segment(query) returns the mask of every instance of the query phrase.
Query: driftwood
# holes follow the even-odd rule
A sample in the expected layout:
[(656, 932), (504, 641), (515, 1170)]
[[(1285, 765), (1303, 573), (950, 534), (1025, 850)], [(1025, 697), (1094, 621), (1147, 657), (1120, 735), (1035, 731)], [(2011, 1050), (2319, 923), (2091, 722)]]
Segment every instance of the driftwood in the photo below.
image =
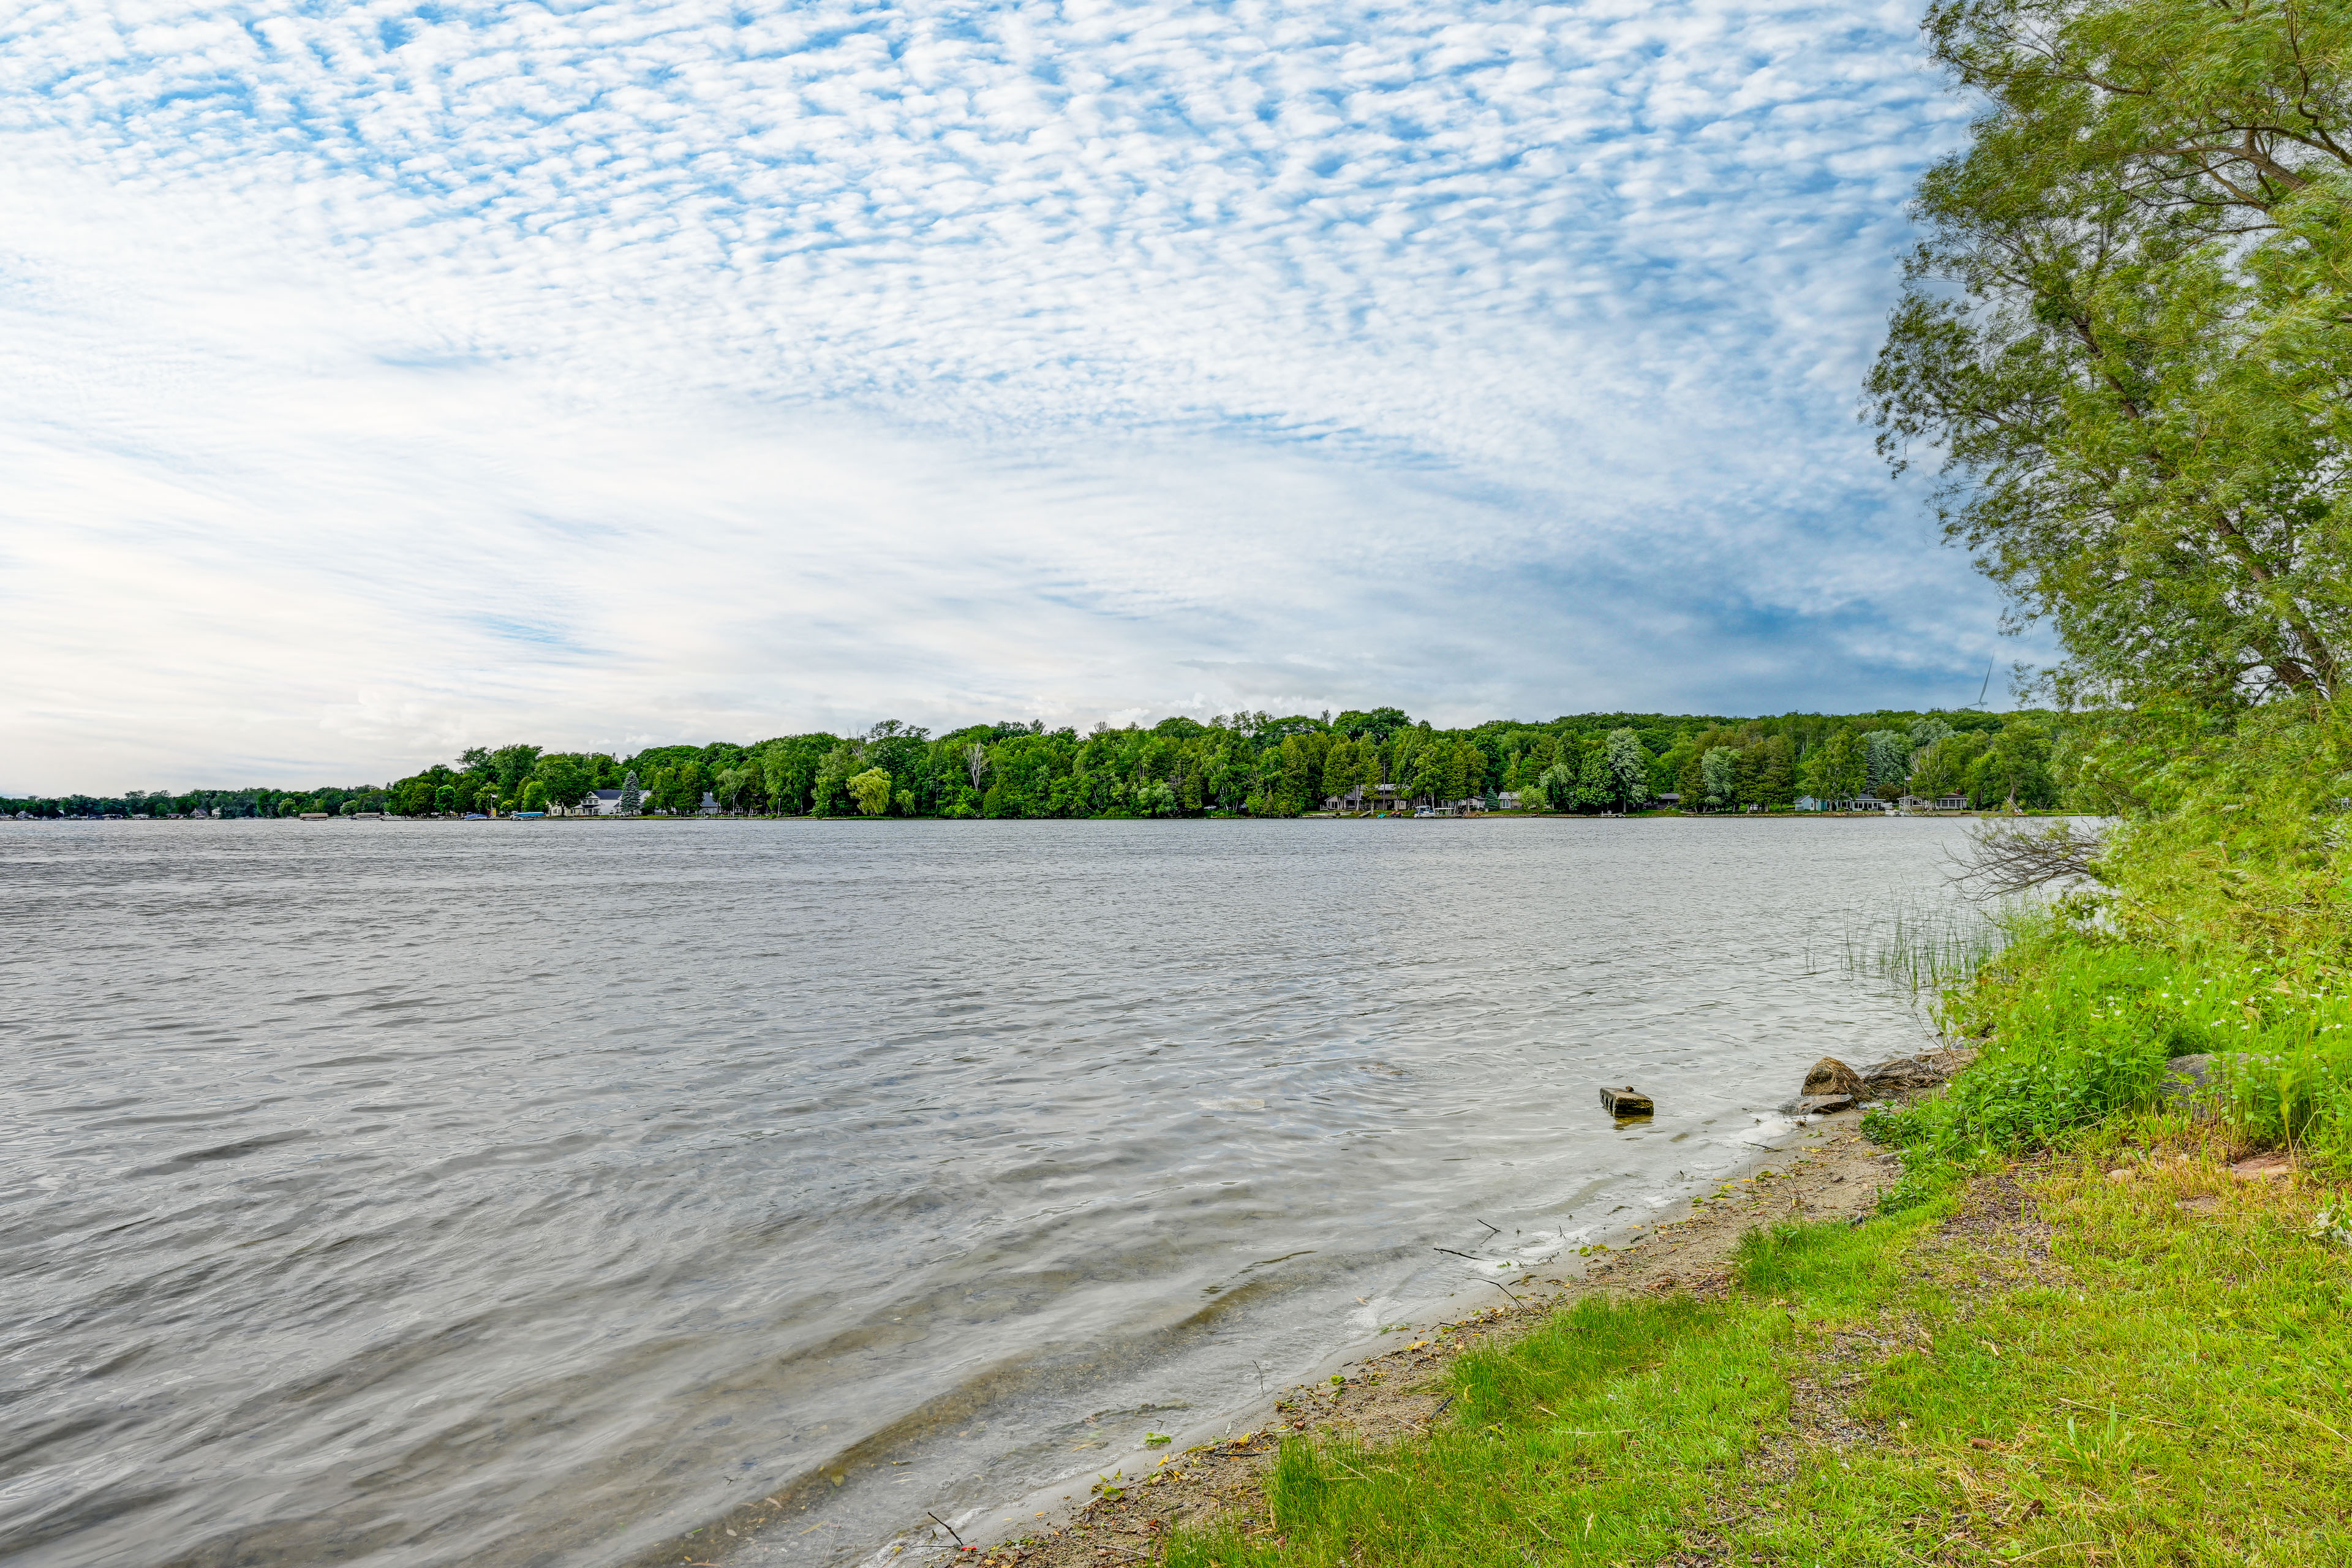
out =
[(2105, 837), (2060, 820), (2036, 831), (1990, 825), (1971, 832), (1968, 849), (1948, 857), (1949, 880), (1971, 899), (1990, 900), (2012, 896), (2052, 882), (2071, 879), (2099, 881), (2095, 865), (2105, 847)]

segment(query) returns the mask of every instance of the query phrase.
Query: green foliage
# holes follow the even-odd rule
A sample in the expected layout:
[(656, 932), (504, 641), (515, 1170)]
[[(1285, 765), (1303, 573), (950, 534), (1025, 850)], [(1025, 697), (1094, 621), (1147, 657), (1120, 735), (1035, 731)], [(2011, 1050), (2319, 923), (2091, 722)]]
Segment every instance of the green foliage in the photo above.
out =
[[(1830, 786), (1863, 733), (1874, 729), (1915, 737), (1959, 731), (1973, 759), (1999, 748), (2006, 771), (1974, 773), (1999, 805), (2013, 774), (2030, 778), (2020, 804), (2040, 806), (2081, 759), (2105, 763), (2105, 754), (2064, 740), (2073, 731), (2026, 715), (1881, 713), (1846, 717), (1799, 713), (1746, 720), (1649, 714), (1585, 714), (1535, 723), (1496, 720), (1467, 730), (1441, 730), (1388, 708), (1333, 719), (1244, 713), (1079, 733), (1011, 721), (965, 727), (934, 738), (920, 727), (886, 720), (857, 737), (815, 732), (758, 742), (649, 747), (633, 755), (547, 752), (530, 744), (475, 749), (386, 785), (295, 792), (317, 809), (340, 812), (346, 802), (406, 815), (472, 811), (488, 800), (518, 801), (534, 780), (550, 804), (569, 807), (635, 774), (646, 813), (695, 814), (708, 790), (723, 809), (793, 816), (865, 814), (848, 781), (878, 767), (890, 780), (889, 811), (903, 816), (1048, 817), (1234, 815), (1292, 816), (1351, 795), (1407, 808), (1516, 789), (1529, 810), (1633, 811), (1662, 794), (1681, 793), (1686, 805), (1789, 806), (1798, 789), (1844, 798)], [(275, 815), (286, 792), (254, 789), (0, 801), (0, 815)], [(1727, 753), (1729, 783), (1710, 793), (1697, 776), (1706, 756)]]
[(1734, 804), (1736, 790), (1736, 764), (1739, 752), (1732, 747), (1717, 746), (1709, 748), (1699, 756), (1699, 770), (1704, 802), (1708, 805), (1720, 808)]
[(1960, 1160), (2049, 1142), (2065, 1132), (2149, 1099), (2157, 1090), (2167, 1058), (2202, 1048), (2207, 1037), (2165, 988), (2176, 979), (2176, 969), (2159, 955), (2085, 939), (2066, 922), (2053, 919), (2013, 939), (2003, 956), (1953, 998), (1948, 1023), (1963, 1033), (1987, 1033), (1978, 1060), (1940, 1096), (1874, 1119), (1874, 1134), (1932, 1157)]
[(888, 810), (893, 792), (890, 775), (885, 769), (875, 767), (847, 779), (845, 787), (861, 813), (867, 816), (880, 816)]
[(2345, 387), (2352, 383), (2352, 335), (2347, 335), (2347, 203), (2352, 200), (2352, 102), (2343, 74), (2352, 17), (2272, 2), (2223, 12), (2187, 0), (1937, 0), (1926, 24), (1933, 53), (1984, 106), (1969, 144), (1922, 180), (1915, 210), (1927, 231), (1867, 390), (1884, 452), (1900, 468), (1912, 443), (1929, 442), (1944, 458), (1943, 525), (2009, 593), (2018, 619), (2049, 618), (2069, 651), (2060, 689), (2127, 703), (2180, 695), (2210, 707), (2338, 689), (2348, 621)]
[(2223, 727), (2193, 713), (2151, 710), (2113, 716), (2084, 739), (2083, 771), (2102, 793), (2133, 802), (2132, 816), (2114, 826), (2095, 868), (2103, 884), (2010, 919), (2007, 948), (1947, 993), (1941, 1013), (1948, 1030), (1982, 1041), (1980, 1058), (1939, 1098), (1874, 1121), (1873, 1131), (1931, 1161), (1960, 1162), (2063, 1139), (2115, 1112), (2152, 1101), (2169, 1058), (2211, 1054), (2215, 1095), (2240, 1133), (2260, 1142), (2298, 1142), (2324, 1160), (2352, 1168), (2352, 931), (2347, 931), (2347, 871), (2352, 871), (2352, 729), (2336, 706), (2293, 700), (2240, 711)]

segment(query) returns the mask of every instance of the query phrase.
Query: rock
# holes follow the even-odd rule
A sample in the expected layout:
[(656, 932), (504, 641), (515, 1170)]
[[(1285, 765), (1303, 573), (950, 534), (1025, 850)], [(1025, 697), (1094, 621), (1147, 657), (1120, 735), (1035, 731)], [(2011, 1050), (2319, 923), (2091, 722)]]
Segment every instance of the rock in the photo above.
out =
[(1895, 1058), (1863, 1068), (1859, 1076), (1864, 1090), (1873, 1095), (1888, 1098), (1937, 1087), (1943, 1082), (1948, 1075), (1946, 1068), (1927, 1056)]
[[(2210, 1053), (2177, 1057), (2167, 1061), (2158, 1087), (2158, 1100), (2165, 1108), (2189, 1113), (2196, 1120), (2208, 1121), (2219, 1120), (2223, 1113), (2221, 1087), (2216, 1080), (2217, 1058)], [(2242, 1055), (2236, 1059), (2242, 1065), (2253, 1065), (2253, 1057)]]
[(1861, 1078), (1853, 1068), (1836, 1058), (1825, 1057), (1817, 1061), (1807, 1072), (1801, 1091), (1806, 1097), (1834, 1095), (1858, 1096), (1865, 1090)]
[(1781, 1108), (1783, 1114), (1797, 1115), (1829, 1114), (1852, 1109), (1855, 1100), (1850, 1093), (1805, 1095), (1784, 1104)]
[(2166, 1064), (2159, 1091), (2162, 1100), (2168, 1105), (2182, 1104), (2198, 1099), (2207, 1086), (2212, 1068), (2213, 1057), (2207, 1053), (2179, 1057), (2169, 1059)]
[(1620, 1089), (1604, 1087), (1600, 1089), (1601, 1103), (1605, 1110), (1615, 1117), (1647, 1116), (1654, 1114), (1654, 1107), (1650, 1098), (1629, 1086)]

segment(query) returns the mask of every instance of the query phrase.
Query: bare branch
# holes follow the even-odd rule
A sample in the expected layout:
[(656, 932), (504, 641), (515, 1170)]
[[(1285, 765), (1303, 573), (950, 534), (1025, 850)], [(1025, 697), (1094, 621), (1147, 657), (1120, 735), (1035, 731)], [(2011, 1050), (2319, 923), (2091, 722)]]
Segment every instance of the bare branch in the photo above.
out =
[(1969, 898), (1983, 900), (2013, 896), (2052, 882), (2072, 879), (2099, 881), (2095, 865), (2105, 847), (2105, 837), (2061, 820), (2037, 831), (1988, 825), (1971, 833), (1968, 849), (1948, 857), (1948, 879)]

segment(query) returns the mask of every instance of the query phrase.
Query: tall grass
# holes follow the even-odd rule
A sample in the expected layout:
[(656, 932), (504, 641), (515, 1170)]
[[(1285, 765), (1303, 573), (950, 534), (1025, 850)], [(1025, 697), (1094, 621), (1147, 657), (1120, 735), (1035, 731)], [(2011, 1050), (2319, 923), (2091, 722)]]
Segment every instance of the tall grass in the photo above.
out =
[(2005, 907), (1992, 910), (1953, 895), (1940, 900), (1907, 899), (1849, 916), (1842, 939), (1843, 966), (1850, 974), (1885, 983), (1916, 997), (1936, 998), (1969, 981), (2008, 945), (2016, 912)]

